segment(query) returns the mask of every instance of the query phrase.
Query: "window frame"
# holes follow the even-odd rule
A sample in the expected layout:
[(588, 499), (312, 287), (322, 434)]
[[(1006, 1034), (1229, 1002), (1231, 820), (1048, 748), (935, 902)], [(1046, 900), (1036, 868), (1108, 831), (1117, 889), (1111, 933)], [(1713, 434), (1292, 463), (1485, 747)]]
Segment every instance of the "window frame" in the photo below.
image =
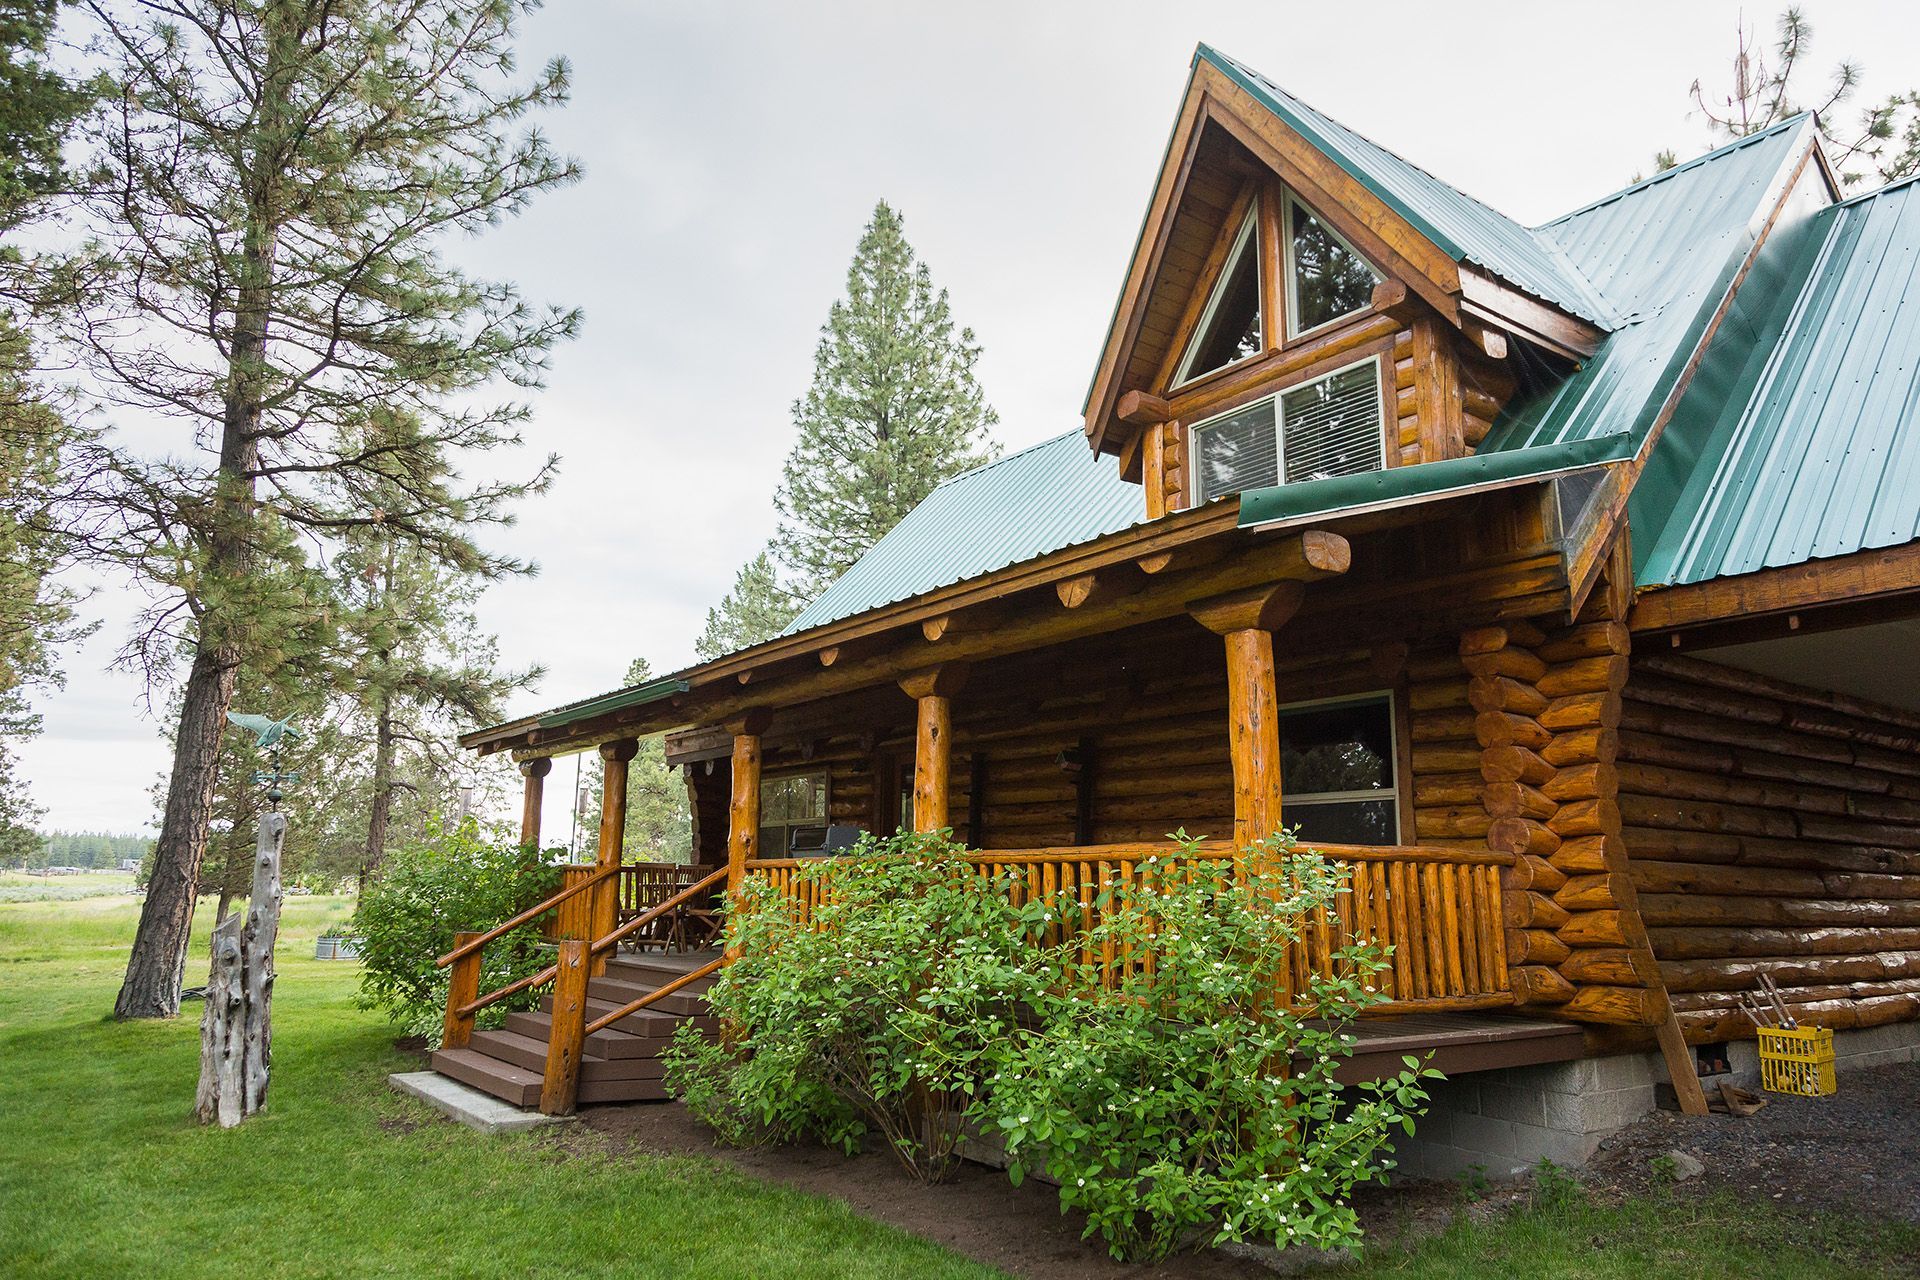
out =
[[(1278, 259), (1283, 278), (1282, 285), (1284, 331), (1288, 342), (1296, 341), (1347, 322), (1371, 310), (1371, 302), (1307, 328), (1296, 328), (1299, 316), (1296, 264), (1294, 256), (1294, 210), (1305, 206), (1291, 190), (1283, 186), (1279, 232), (1282, 242)], [(1306, 210), (1333, 240), (1367, 267), (1377, 284), (1385, 278), (1369, 258), (1358, 250), (1325, 218), (1310, 210)]]
[[(791, 830), (797, 827), (821, 825), (831, 826), (832, 770), (824, 768), (805, 768), (763, 774), (759, 781), (760, 812), (755, 830), (759, 857), (774, 858), (790, 858)], [(817, 819), (783, 820), (771, 824), (765, 816), (765, 789), (771, 784), (809, 778), (819, 778), (822, 798), (821, 816)], [(767, 850), (763, 834), (777, 825), (785, 835), (777, 852)]]
[[(1209, 285), (1209, 297), (1186, 340), (1186, 346), (1168, 384), (1169, 391), (1181, 389), (1261, 357), (1273, 349), (1272, 330), (1267, 303), (1266, 255), (1262, 250), (1260, 216), (1264, 194), (1255, 192), (1248, 201), (1247, 210), (1216, 275)], [(1255, 273), (1256, 318), (1259, 332), (1258, 349), (1219, 366), (1195, 373), (1192, 367), (1220, 303), (1239, 257), (1244, 251), (1252, 254)]]
[(1385, 709), (1388, 726), (1388, 768), (1392, 788), (1308, 793), (1305, 800), (1287, 794), (1284, 769), (1281, 781), (1281, 807), (1282, 825), (1287, 827), (1286, 817), (1292, 806), (1389, 801), (1393, 815), (1393, 839), (1386, 845), (1365, 847), (1403, 847), (1407, 822), (1406, 801), (1411, 791), (1411, 775), (1403, 767), (1399, 697), (1391, 687), (1281, 704), (1276, 707), (1276, 726), (1289, 715), (1324, 707), (1373, 703)]
[(1392, 463), (1387, 445), (1388, 411), (1384, 379), (1386, 366), (1379, 351), (1367, 351), (1356, 358), (1220, 410), (1186, 428), (1188, 448), (1192, 456), (1188, 486), (1188, 505), (1195, 507), (1234, 495), (1224, 493), (1213, 499), (1202, 497), (1201, 451), (1205, 428), (1264, 403), (1273, 404), (1276, 467), (1272, 484), (1259, 487), (1278, 487), (1286, 484), (1286, 426), (1282, 397), (1319, 382), (1326, 381), (1360, 366), (1371, 364), (1375, 370), (1374, 384), (1377, 412), (1376, 442), (1378, 447), (1379, 465), (1362, 474), (1389, 469)]

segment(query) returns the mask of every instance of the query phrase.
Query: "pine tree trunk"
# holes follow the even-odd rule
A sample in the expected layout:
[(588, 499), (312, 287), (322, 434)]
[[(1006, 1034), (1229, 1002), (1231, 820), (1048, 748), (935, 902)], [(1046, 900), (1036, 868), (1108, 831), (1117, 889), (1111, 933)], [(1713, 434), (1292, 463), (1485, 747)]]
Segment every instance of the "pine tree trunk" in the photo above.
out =
[[(116, 1019), (177, 1017), (201, 868), (214, 802), (220, 743), (243, 655), (239, 642), (245, 619), (224, 616), (233, 604), (197, 607), (195, 655), (183, 695), (172, 770), (149, 890), (115, 1010)], [(258, 446), (268, 366), (267, 348), (277, 230), (272, 162), (256, 157), (261, 167), (251, 177), (224, 399), (219, 472), (209, 512), (203, 578), (214, 585), (243, 583), (251, 569)], [(269, 55), (269, 69), (285, 51), (276, 40)]]
[(147, 892), (126, 973), (115, 1006), (116, 1019), (175, 1017), (179, 1011), (183, 975), (214, 798), (220, 741), (237, 674), (238, 655), (229, 648), (224, 654), (204, 645), (196, 655), (185, 689), (167, 798)]
[(375, 723), (375, 751), (367, 842), (361, 880), (363, 888), (379, 872), (387, 844), (394, 784), (394, 737), (390, 703), (384, 696), (380, 701)]

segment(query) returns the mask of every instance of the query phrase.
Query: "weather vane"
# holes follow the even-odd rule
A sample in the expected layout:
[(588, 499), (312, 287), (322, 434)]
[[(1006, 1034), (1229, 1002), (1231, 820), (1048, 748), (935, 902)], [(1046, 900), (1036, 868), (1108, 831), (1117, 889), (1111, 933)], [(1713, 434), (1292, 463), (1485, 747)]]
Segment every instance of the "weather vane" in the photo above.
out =
[(287, 739), (298, 740), (303, 736), (293, 725), (291, 718), (275, 720), (267, 716), (228, 711), (227, 719), (236, 726), (256, 735), (256, 746), (269, 752), (270, 769), (256, 770), (251, 775), (251, 782), (267, 785), (267, 800), (276, 808), (284, 796), (281, 784), (299, 780), (298, 772), (280, 770), (279, 755), (282, 741)]

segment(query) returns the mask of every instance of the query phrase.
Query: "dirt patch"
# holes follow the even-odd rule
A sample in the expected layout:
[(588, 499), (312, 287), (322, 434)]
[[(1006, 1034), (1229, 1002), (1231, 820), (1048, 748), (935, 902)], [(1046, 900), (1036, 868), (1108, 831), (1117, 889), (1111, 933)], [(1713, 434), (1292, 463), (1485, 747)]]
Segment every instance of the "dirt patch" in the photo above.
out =
[[(1244, 1280), (1311, 1271), (1344, 1255), (1247, 1249), (1212, 1249), (1176, 1257), (1157, 1267), (1143, 1267), (1113, 1262), (1098, 1239), (1082, 1240), (1083, 1217), (1062, 1215), (1056, 1189), (1033, 1180), (1015, 1189), (1002, 1171), (965, 1163), (951, 1181), (931, 1187), (912, 1182), (884, 1152), (870, 1151), (851, 1158), (821, 1147), (775, 1147), (741, 1150), (725, 1147), (678, 1102), (585, 1108), (580, 1114), (582, 1124), (624, 1149), (669, 1155), (702, 1155), (720, 1159), (757, 1178), (840, 1199), (863, 1215), (942, 1244), (966, 1256), (1029, 1280), (1159, 1280)], [(1356, 1201), (1371, 1240), (1402, 1239), (1444, 1230), (1461, 1198), (1453, 1184), (1426, 1184), (1403, 1188), (1370, 1188)]]
[(1837, 1095), (1822, 1100), (1765, 1095), (1771, 1103), (1756, 1115), (1745, 1119), (1716, 1115), (1700, 1118), (1657, 1112), (1607, 1140), (1580, 1179), (1594, 1191), (1633, 1195), (1668, 1181), (1654, 1161), (1678, 1149), (1702, 1163), (1705, 1172), (1677, 1186), (1676, 1194), (1700, 1194), (1720, 1190), (1809, 1212), (1833, 1211), (1860, 1217), (1920, 1224), (1920, 1182), (1912, 1174), (1920, 1164), (1920, 1064), (1895, 1064), (1841, 1075)]

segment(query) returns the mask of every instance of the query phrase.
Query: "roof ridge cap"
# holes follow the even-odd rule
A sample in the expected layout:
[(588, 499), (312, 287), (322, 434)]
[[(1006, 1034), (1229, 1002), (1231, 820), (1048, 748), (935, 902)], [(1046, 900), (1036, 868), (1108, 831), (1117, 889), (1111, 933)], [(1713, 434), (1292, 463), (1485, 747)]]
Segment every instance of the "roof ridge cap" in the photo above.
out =
[(1790, 129), (1814, 114), (1809, 110), (1804, 110), (1755, 132), (1730, 141), (1651, 176), (1618, 189), (1529, 229), (1538, 234), (1586, 213), (1716, 160)]

